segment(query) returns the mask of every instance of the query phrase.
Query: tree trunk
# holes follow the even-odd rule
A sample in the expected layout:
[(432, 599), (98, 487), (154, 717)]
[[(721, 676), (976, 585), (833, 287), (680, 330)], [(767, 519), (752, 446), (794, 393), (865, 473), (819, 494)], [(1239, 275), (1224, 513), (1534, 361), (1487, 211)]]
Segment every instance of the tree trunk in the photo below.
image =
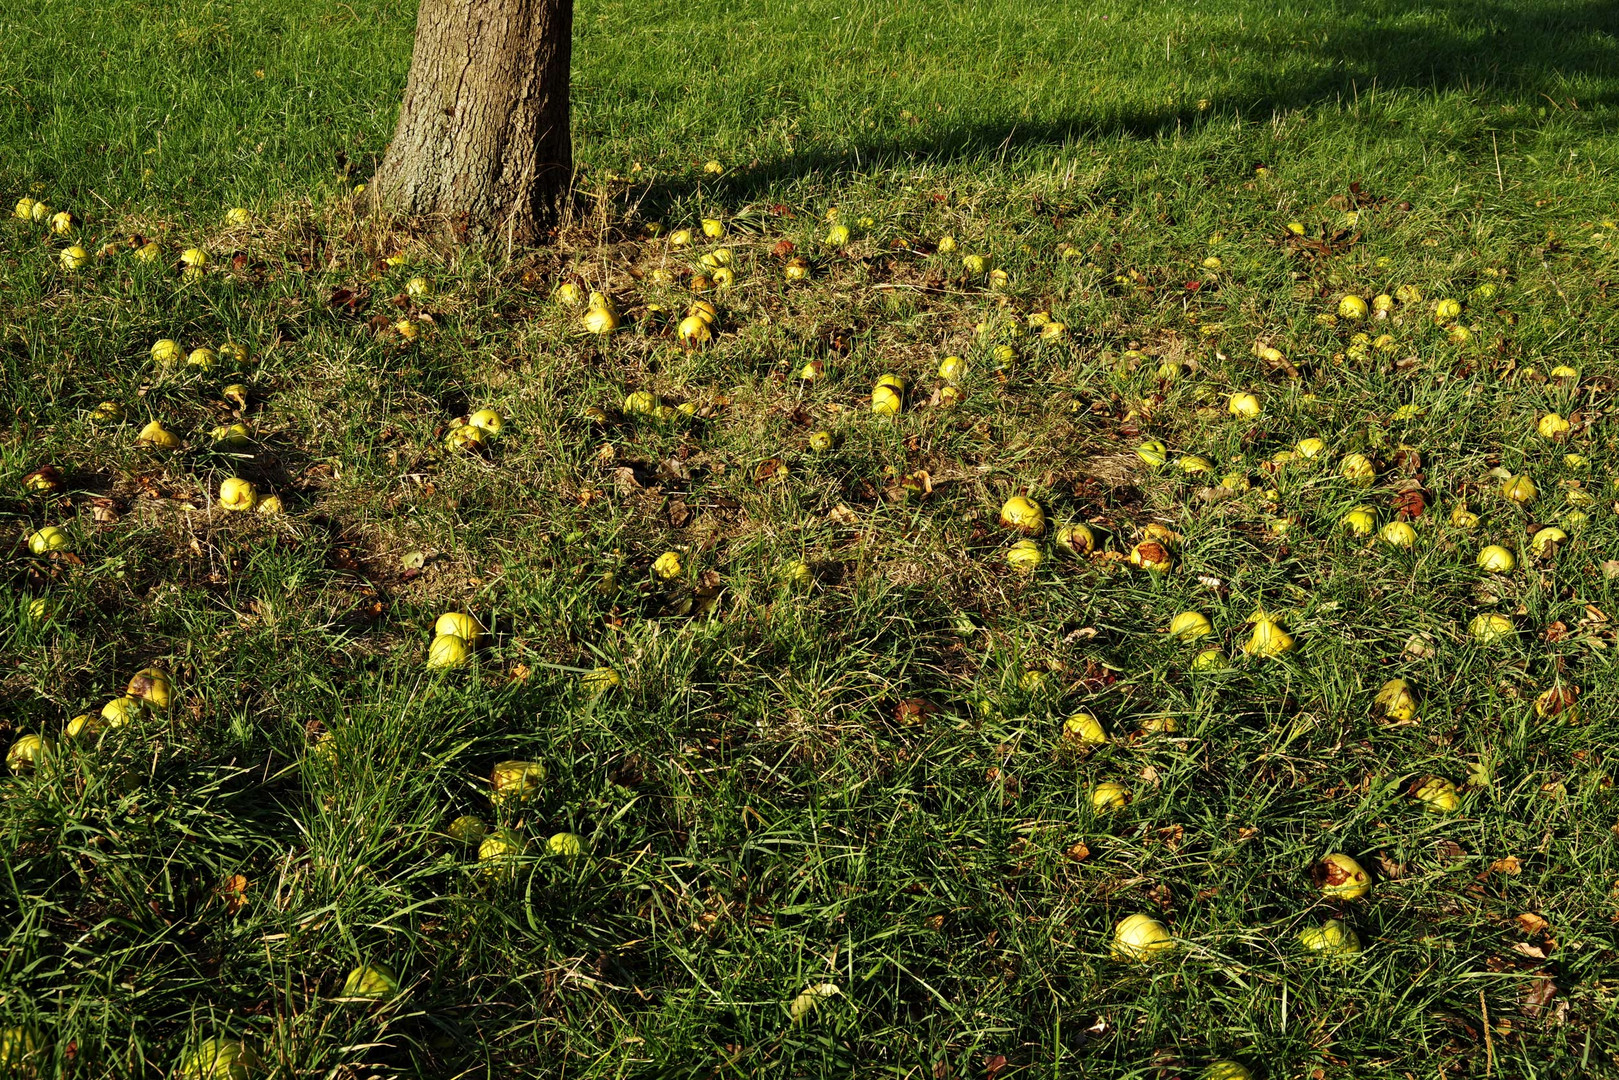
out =
[(572, 166), (569, 118), (572, 0), (421, 0), (413, 56), (396, 131), (368, 191), (379, 207), (395, 213), (437, 219), (462, 240), (526, 243), (540, 240), (557, 221), (571, 181)]

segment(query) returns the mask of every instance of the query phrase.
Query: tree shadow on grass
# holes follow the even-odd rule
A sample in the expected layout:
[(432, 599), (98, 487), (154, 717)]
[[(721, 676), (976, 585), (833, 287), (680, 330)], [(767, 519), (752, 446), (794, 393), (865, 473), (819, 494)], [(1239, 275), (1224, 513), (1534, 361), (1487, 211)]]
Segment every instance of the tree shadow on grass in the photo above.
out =
[[(807, 177), (824, 179), (878, 171), (896, 165), (985, 163), (1034, 149), (1164, 138), (1215, 123), (1269, 123), (1276, 114), (1309, 113), (1420, 95), (1461, 95), (1495, 111), (1477, 132), (1533, 131), (1550, 123), (1593, 133), (1610, 130), (1619, 98), (1619, 5), (1583, 0), (1508, 3), (1497, 0), (1463, 0), (1438, 9), (1420, 0), (1388, 0), (1320, 14), (1278, 30), (1275, 21), (1245, 29), (1216, 29), (1180, 47), (1199, 58), (1242, 57), (1241, 83), (1201, 109), (1195, 101), (1158, 108), (1101, 109), (1050, 119), (1010, 122), (1003, 117), (939, 134), (920, 127), (873, 140), (778, 157), (720, 177), (672, 177), (654, 184), (643, 196), (650, 207), (662, 207), (699, 194), (745, 202)], [(1458, 131), (1456, 143), (1465, 147), (1472, 136)]]

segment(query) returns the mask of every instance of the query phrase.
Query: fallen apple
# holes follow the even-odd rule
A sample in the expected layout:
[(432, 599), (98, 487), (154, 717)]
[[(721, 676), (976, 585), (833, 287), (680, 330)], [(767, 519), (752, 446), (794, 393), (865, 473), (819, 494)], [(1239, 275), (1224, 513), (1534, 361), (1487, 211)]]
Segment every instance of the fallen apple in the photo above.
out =
[(810, 450), (817, 452), (825, 452), (831, 450), (833, 446), (833, 437), (828, 431), (815, 431), (808, 438), (808, 446)]
[(1568, 534), (1560, 528), (1553, 526), (1546, 526), (1536, 531), (1531, 537), (1529, 542), (1531, 548), (1537, 557), (1545, 557), (1556, 550), (1555, 546), (1568, 541)]
[(1358, 954), (1363, 950), (1355, 931), (1341, 920), (1331, 919), (1319, 926), (1306, 927), (1299, 933), (1299, 940), (1302, 946), (1311, 952), (1330, 957), (1346, 957)]
[(438, 617), (434, 626), (434, 635), (452, 635), (460, 638), (469, 646), (476, 647), (483, 633), (483, 627), (471, 615), (460, 612), (448, 612)]
[(871, 395), (872, 411), (879, 416), (894, 416), (902, 411), (903, 403), (900, 393), (891, 386), (885, 383), (880, 383), (873, 388)]
[(1250, 419), (1259, 417), (1262, 412), (1262, 407), (1258, 398), (1255, 394), (1244, 392), (1231, 395), (1228, 401), (1228, 410), (1232, 416)]
[(1294, 448), (1295, 453), (1299, 458), (1312, 459), (1325, 452), (1326, 446), (1324, 440), (1316, 437), (1308, 437), (1297, 442)]
[(76, 228), (77, 221), (73, 214), (67, 211), (62, 211), (53, 215), (50, 220), (51, 231), (58, 235), (68, 235)]
[(1089, 797), (1092, 810), (1098, 813), (1112, 813), (1124, 809), (1129, 801), (1129, 791), (1116, 782), (1103, 782), (1094, 786)]
[(1340, 475), (1355, 485), (1363, 487), (1370, 486), (1376, 478), (1376, 467), (1368, 457), (1359, 453), (1352, 453), (1345, 456), (1340, 463)]
[(398, 977), (392, 969), (383, 964), (365, 963), (354, 968), (347, 974), (338, 998), (359, 1001), (387, 1001), (397, 996), (400, 989)]
[(1430, 811), (1438, 813), (1453, 813), (1460, 806), (1460, 796), (1456, 785), (1450, 780), (1440, 777), (1430, 777), (1417, 787), (1413, 796)]
[(576, 307), (584, 303), (585, 297), (584, 290), (576, 283), (572, 281), (563, 281), (557, 285), (552, 294), (552, 299), (565, 306)]
[(607, 335), (616, 330), (619, 324), (619, 318), (612, 304), (604, 294), (597, 292), (591, 292), (587, 309), (583, 317), (583, 324), (587, 332), (598, 335)]
[(1278, 656), (1291, 650), (1296, 646), (1293, 637), (1272, 617), (1261, 611), (1250, 620), (1253, 628), (1251, 636), (1242, 648), (1247, 655), (1265, 658)]
[(1370, 536), (1375, 527), (1375, 514), (1372, 508), (1364, 505), (1355, 507), (1344, 514), (1340, 520), (1340, 525), (1351, 534), (1358, 536)]
[(1484, 547), (1479, 551), (1476, 561), (1478, 567), (1488, 572), (1495, 573), (1507, 573), (1514, 569), (1515, 559), (1511, 551), (1503, 546), (1499, 545), (1489, 545)]
[(1503, 483), (1501, 490), (1503, 497), (1512, 502), (1525, 506), (1537, 497), (1537, 489), (1532, 479), (1526, 475), (1520, 474), (1512, 477)]
[(539, 793), (540, 787), (547, 775), (546, 767), (541, 762), (524, 760), (505, 760), (493, 766), (490, 774), (491, 800), (497, 803), (503, 803), (515, 800), (521, 802), (529, 801)]
[(1081, 710), (1068, 717), (1062, 724), (1062, 735), (1067, 740), (1084, 745), (1099, 745), (1107, 743), (1109, 739), (1102, 725), (1093, 714)]
[(1192, 671), (1201, 673), (1222, 670), (1227, 666), (1227, 660), (1222, 650), (1216, 647), (1212, 647), (1203, 650), (1196, 655), (1191, 664)]
[(35, 733), (21, 735), (12, 743), (6, 754), (6, 763), (11, 772), (18, 775), (34, 771), (48, 758), (53, 749), (51, 742), (42, 735)]
[(1358, 295), (1348, 294), (1340, 299), (1337, 311), (1340, 318), (1355, 320), (1364, 319), (1368, 313), (1368, 306), (1366, 301)]
[(142, 698), (128, 694), (109, 700), (100, 711), (100, 718), (108, 727), (115, 728), (123, 727), (138, 721), (145, 715), (146, 703)]
[(1479, 614), (1473, 618), (1469, 624), (1469, 632), (1478, 644), (1488, 646), (1503, 642), (1514, 636), (1515, 628), (1510, 619), (1500, 614)]
[(251, 510), (257, 502), (258, 495), (255, 487), (249, 480), (233, 477), (223, 481), (220, 486), (218, 500), (221, 506), (230, 511), (244, 511)]
[(710, 341), (713, 336), (710, 321), (697, 315), (688, 315), (678, 324), (677, 334), (681, 342), (689, 347), (700, 346)]
[(1555, 439), (1567, 433), (1571, 428), (1571, 424), (1557, 413), (1548, 413), (1541, 417), (1537, 424), (1538, 433), (1543, 437), (1550, 439)]
[(999, 520), (1003, 527), (1031, 536), (1039, 536), (1044, 534), (1046, 527), (1045, 513), (1038, 503), (1024, 496), (1018, 495), (1008, 499), (1001, 508)]
[(1114, 928), (1111, 951), (1112, 958), (1138, 962), (1146, 961), (1174, 948), (1175, 943), (1168, 930), (1162, 923), (1144, 914), (1133, 914), (1120, 921)]
[(72, 541), (68, 534), (58, 526), (46, 526), (32, 533), (28, 540), (29, 550), (35, 554), (44, 554), (57, 551), (71, 551)]
[(1379, 537), (1382, 542), (1392, 547), (1405, 548), (1413, 547), (1417, 540), (1417, 534), (1412, 525), (1403, 521), (1392, 521), (1383, 526), (1379, 533)]
[(1080, 523), (1071, 523), (1059, 527), (1054, 536), (1054, 545), (1060, 550), (1076, 558), (1088, 554), (1095, 550), (1096, 540), (1094, 533), (1087, 525)]
[(74, 244), (61, 251), (59, 255), (59, 260), (64, 269), (71, 272), (79, 270), (88, 264), (90, 260), (90, 255), (82, 245)]
[(585, 853), (585, 843), (583, 838), (576, 833), (568, 832), (558, 832), (549, 837), (546, 844), (547, 852), (551, 856), (567, 860), (575, 859)]
[(188, 268), (201, 270), (210, 262), (208, 254), (203, 248), (193, 247), (184, 250), (180, 257), (180, 262)]
[(1254, 1080), (1252, 1072), (1245, 1066), (1238, 1062), (1231, 1060), (1219, 1060), (1209, 1064), (1200, 1075), (1200, 1080)]
[(1373, 698), (1373, 716), (1389, 719), (1401, 723), (1410, 723), (1416, 719), (1416, 707), (1415, 700), (1408, 683), (1399, 677), (1386, 681)]
[(666, 551), (657, 557), (652, 564), (652, 571), (654, 575), (663, 580), (671, 580), (681, 575), (683, 569), (679, 554), (673, 551)]
[(501, 828), (492, 831), (480, 841), (478, 848), (478, 861), (484, 873), (491, 876), (506, 876), (515, 871), (516, 865), (526, 848), (526, 843), (521, 835), (509, 828)]
[(472, 412), (468, 418), (468, 424), (480, 429), (490, 436), (496, 436), (501, 433), (504, 422), (502, 415), (494, 409), (486, 408)]
[(470, 847), (479, 845), (488, 833), (487, 825), (476, 815), (461, 815), (450, 822), (446, 829), (446, 834), (453, 840)]
[(264, 1067), (257, 1053), (245, 1041), (217, 1036), (200, 1043), (187, 1054), (173, 1075), (176, 1080), (247, 1080)]
[(140, 700), (148, 707), (156, 711), (166, 711), (170, 705), (173, 693), (173, 684), (169, 674), (156, 667), (146, 667), (136, 672), (127, 683), (125, 692), (126, 696)]
[(33, 219), (33, 209), (37, 201), (31, 197), (24, 196), (15, 203), (13, 217), (18, 220), (29, 221)]
[(1137, 458), (1150, 467), (1159, 467), (1165, 464), (1167, 457), (1166, 446), (1159, 440), (1147, 440), (1138, 445), (1136, 452)]
[(1176, 615), (1172, 620), (1169, 627), (1169, 636), (1174, 639), (1188, 641), (1195, 640), (1213, 633), (1213, 628), (1207, 617), (1197, 611), (1187, 611)]
[(1328, 898), (1347, 900), (1363, 898), (1370, 892), (1371, 878), (1357, 861), (1348, 855), (1340, 853), (1330, 853), (1311, 867), (1311, 876), (1317, 888)]
[(443, 669), (459, 667), (465, 664), (470, 657), (471, 651), (466, 641), (456, 635), (442, 634), (436, 636), (430, 643), (427, 661), (427, 667), (435, 669)]
[(1173, 556), (1166, 544), (1156, 539), (1144, 539), (1133, 546), (1128, 556), (1128, 561), (1131, 565), (1153, 573), (1167, 573), (1173, 566)]
[(1005, 557), (1008, 564), (1015, 571), (1026, 574), (1031, 573), (1039, 567), (1045, 558), (1039, 547), (1033, 540), (1023, 539), (1015, 542), (1008, 550)]

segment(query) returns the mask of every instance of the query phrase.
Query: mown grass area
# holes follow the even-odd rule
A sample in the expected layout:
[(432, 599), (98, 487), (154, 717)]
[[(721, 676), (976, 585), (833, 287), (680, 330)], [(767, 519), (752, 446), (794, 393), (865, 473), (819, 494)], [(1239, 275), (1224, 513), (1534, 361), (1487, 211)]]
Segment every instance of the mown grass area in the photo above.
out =
[[(245, 1041), (271, 1076), (1190, 1076), (1230, 1059), (1265, 1077), (1548, 1076), (1615, 1071), (1614, 573), (1615, 108), (1617, 15), (1595, 4), (952, 6), (589, 3), (575, 44), (579, 212), (547, 249), (443, 252), (346, 205), (389, 136), (414, 14), (402, 5), (48, 3), (0, 15), (0, 192), (77, 215), (68, 236), (32, 220), (0, 222), (0, 535), (0, 739), (46, 735), (53, 753), (0, 781), (5, 860), (0, 1020), (37, 1075), (165, 1075), (211, 1038)], [(95, 738), (65, 734), (152, 665), (173, 677), (173, 700)], [(709, 344), (683, 348), (676, 329), (718, 248), (732, 253)], [(1020, 573), (998, 513), (1017, 494), (1044, 507), (1039, 568)], [(466, 611), (487, 631), (470, 664), (428, 667), (435, 620)], [(1142, 964), (1112, 954), (1114, 925), (1132, 914), (1159, 919), (1176, 943)], [(1324, 896), (1310, 869), (1330, 852), (1351, 854), (1373, 878), (1365, 898)], [(600, 338), (554, 292), (563, 281), (613, 297), (623, 323)], [(522, 839), (515, 860), (485, 860), (450, 827), (465, 814)], [(491, 769), (513, 759), (545, 767), (532, 798), (491, 800)], [(1127, 557), (1152, 525), (1171, 529), (1169, 573), (1141, 571)], [(503, 429), (473, 451), (449, 445), (457, 417), (495, 409)], [(282, 501), (280, 514), (230, 512), (219, 497), (232, 477)], [(399, 992), (357, 1003), (347, 975), (366, 962), (391, 968)], [(205, 367), (151, 356), (161, 340), (248, 352)], [(1328, 959), (1299, 940), (1337, 918), (1364, 951)], [(1273, 658), (1245, 654), (1262, 610), (1297, 644)], [(1412, 547), (1345, 529), (1359, 506), (1377, 529), (1410, 518)], [(887, 373), (907, 383), (899, 415), (873, 414), (872, 387)], [(1414, 719), (1373, 702), (1391, 678), (1411, 685)], [(1444, 813), (1414, 794), (1434, 776), (1458, 786)], [(1109, 735), (1099, 746), (1063, 734), (1082, 710)], [(1064, 552), (1058, 526), (1091, 527), (1095, 552)], [(1195, 643), (1166, 632), (1189, 610), (1212, 624)], [(1469, 624), (1494, 613), (1511, 633), (1480, 644)], [(1508, 573), (1476, 565), (1485, 544), (1514, 553)], [(60, 526), (67, 548), (36, 555), (29, 538)], [(139, 438), (153, 419), (181, 440), (167, 451)], [(1343, 475), (1356, 453), (1376, 472), (1366, 487)], [(1092, 800), (1101, 783), (1125, 788), (1122, 810)], [(195, 280), (178, 260), (192, 246), (211, 256)], [(1524, 505), (1502, 494), (1522, 474), (1538, 489)]]

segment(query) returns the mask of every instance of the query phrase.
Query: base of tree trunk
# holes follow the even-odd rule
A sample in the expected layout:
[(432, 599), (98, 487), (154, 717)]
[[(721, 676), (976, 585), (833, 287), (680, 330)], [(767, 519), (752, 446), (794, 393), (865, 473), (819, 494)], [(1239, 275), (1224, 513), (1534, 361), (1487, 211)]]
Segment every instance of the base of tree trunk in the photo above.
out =
[(364, 195), (370, 207), (423, 222), (429, 230), (446, 232), (459, 242), (526, 244), (542, 241), (560, 221), (572, 182), (568, 87), (571, 58), (572, 0), (422, 0), (411, 68), (394, 137)]

